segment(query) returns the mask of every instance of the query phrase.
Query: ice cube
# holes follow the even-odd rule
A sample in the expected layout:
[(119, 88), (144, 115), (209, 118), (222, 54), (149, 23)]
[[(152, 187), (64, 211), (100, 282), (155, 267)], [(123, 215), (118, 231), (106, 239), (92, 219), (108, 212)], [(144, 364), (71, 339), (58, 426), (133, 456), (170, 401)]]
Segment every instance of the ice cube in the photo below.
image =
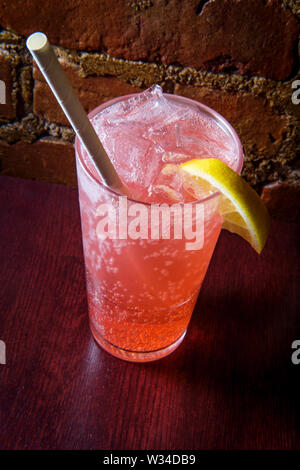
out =
[(224, 129), (219, 126), (216, 122), (199, 113), (188, 116), (186, 120), (179, 123), (177, 131), (180, 137), (180, 145), (182, 148), (186, 148), (197, 157), (202, 158), (217, 158), (228, 163), (232, 161), (232, 142), (231, 138)]
[(161, 185), (165, 185), (179, 192), (182, 186), (182, 180), (181, 171), (179, 167), (177, 165), (173, 164), (166, 164), (162, 169), (160, 173), (155, 182), (155, 184)]
[(118, 135), (114, 134), (111, 134), (110, 139), (105, 139), (104, 146), (110, 157), (118, 173), (122, 179), (128, 183), (133, 182), (144, 188), (148, 188), (158, 173), (162, 155), (160, 148), (155, 147), (152, 143), (144, 139), (136, 131), (131, 132), (127, 129), (123, 129), (118, 131)]
[(98, 120), (101, 126), (104, 120), (108, 123), (114, 124), (118, 123), (119, 125), (122, 121), (126, 121), (127, 124), (131, 122), (141, 122), (145, 123), (156, 122), (162, 118), (165, 118), (168, 114), (169, 103), (163, 94), (162, 89), (159, 85), (155, 85), (141, 93), (135, 94), (127, 100), (118, 102), (103, 110), (100, 115), (94, 118), (94, 123), (97, 125)]
[[(184, 172), (184, 174), (182, 184), (184, 192), (188, 194), (190, 196), (191, 200), (200, 200), (205, 198), (216, 192), (216, 190), (203, 180), (199, 181), (194, 178), (186, 172)], [(187, 201), (187, 196), (186, 199)]]
[(224, 129), (211, 119), (205, 115), (196, 107), (192, 106), (188, 108), (176, 102), (169, 102), (168, 116), (162, 121), (157, 122), (150, 126), (145, 136), (164, 149), (166, 154), (163, 160), (177, 162), (177, 155), (183, 154), (182, 162), (188, 160), (188, 157), (199, 158), (217, 158), (224, 161), (228, 164), (232, 161), (232, 149), (231, 138)]
[(188, 111), (175, 103), (163, 97), (165, 102), (161, 103), (164, 107), (164, 112), (157, 117), (145, 131), (144, 136), (156, 144), (161, 146), (165, 150), (173, 150), (182, 148), (180, 131), (181, 133), (180, 125), (180, 121), (185, 119)]
[(182, 169), (177, 165), (173, 164), (167, 164), (162, 169), (156, 182), (160, 186), (165, 186), (180, 194), (180, 201), (184, 200), (185, 202), (189, 202), (202, 199), (214, 193), (216, 191), (208, 184), (202, 180), (200, 182), (194, 178)]
[(152, 202), (156, 202), (155, 201), (156, 196), (158, 200), (157, 202), (162, 203), (173, 204), (177, 202), (181, 202), (183, 201), (183, 197), (181, 193), (166, 185), (160, 184), (161, 185), (156, 185), (152, 186), (150, 195), (151, 197)]
[(182, 153), (167, 151), (168, 152), (164, 152), (163, 155), (162, 160), (167, 163), (182, 163), (191, 159), (191, 155), (190, 154)]
[(130, 189), (142, 189), (148, 188), (159, 172), (159, 166), (162, 160), (163, 151), (159, 145), (144, 137), (145, 132), (149, 125), (149, 121), (154, 121), (165, 116), (167, 100), (163, 96), (160, 86), (156, 86), (140, 94), (135, 95), (121, 104), (117, 103), (108, 108), (93, 118), (93, 124), (98, 135), (105, 149), (113, 163), (122, 180), (126, 182)]

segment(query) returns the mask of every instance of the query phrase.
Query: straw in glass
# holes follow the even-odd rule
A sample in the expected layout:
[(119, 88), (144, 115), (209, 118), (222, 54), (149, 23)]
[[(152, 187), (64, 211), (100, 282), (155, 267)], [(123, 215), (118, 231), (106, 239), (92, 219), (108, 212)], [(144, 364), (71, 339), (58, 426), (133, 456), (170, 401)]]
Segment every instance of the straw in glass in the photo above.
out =
[(98, 173), (105, 185), (111, 188), (121, 194), (128, 195), (128, 190), (122, 182), (101, 143), (81, 104), (78, 99), (55, 54), (45, 34), (40, 32), (36, 32), (29, 36), (26, 43), (29, 50), (39, 67), (42, 73), (69, 121), (71, 125), (88, 152), (91, 159)]

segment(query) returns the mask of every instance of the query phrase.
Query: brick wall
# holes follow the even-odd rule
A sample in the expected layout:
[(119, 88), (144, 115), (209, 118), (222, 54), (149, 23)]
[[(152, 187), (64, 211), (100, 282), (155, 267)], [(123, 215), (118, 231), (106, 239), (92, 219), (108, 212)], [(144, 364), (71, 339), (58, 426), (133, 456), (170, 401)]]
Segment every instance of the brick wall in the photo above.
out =
[(33, 64), (25, 45), (25, 38), (34, 31), (43, 31), (48, 35), (64, 68), (87, 111), (99, 104), (114, 97), (142, 90), (157, 82), (166, 91), (198, 100), (222, 113), (237, 130), (245, 150), (244, 177), (260, 192), (274, 215), (289, 219), (299, 217), (300, 174), (299, 155), (299, 133), (300, 105), (292, 104), (293, 82), (300, 79), (299, 62), (299, 30), (300, 0), (85, 0), (48, 1), (42, 4), (36, 0), (3, 0), (0, 4), (0, 78), (6, 82), (6, 105), (0, 105), (0, 173), (4, 174), (76, 186), (73, 144), (74, 134), (37, 68)]

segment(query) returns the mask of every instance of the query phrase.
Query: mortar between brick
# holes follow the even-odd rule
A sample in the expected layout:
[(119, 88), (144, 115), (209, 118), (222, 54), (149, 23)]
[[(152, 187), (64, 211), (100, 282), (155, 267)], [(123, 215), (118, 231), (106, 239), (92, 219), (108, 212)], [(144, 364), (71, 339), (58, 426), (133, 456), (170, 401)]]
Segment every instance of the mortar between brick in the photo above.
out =
[[(293, 170), (291, 165), (296, 162), (297, 154), (299, 150), (299, 139), (297, 133), (297, 126), (299, 126), (300, 108), (291, 104), (291, 80), (280, 82), (260, 77), (248, 77), (237, 74), (215, 73), (196, 70), (189, 67), (176, 66), (132, 61), (114, 58), (105, 53), (97, 53), (79, 52), (56, 47), (56, 54), (71, 64), (80, 65), (80, 73), (81, 77), (96, 76), (108, 76), (117, 77), (125, 82), (138, 87), (146, 87), (156, 83), (161, 84), (166, 92), (172, 92), (175, 84), (180, 84), (201, 87), (205, 86), (213, 89), (236, 93), (247, 92), (254, 96), (262, 96), (267, 100), (276, 113), (289, 117), (289, 124), (286, 129), (286, 137), (282, 142), (276, 158), (269, 159), (257, 151), (253, 142), (245, 146), (246, 154), (245, 165), (243, 174), (250, 183), (257, 187), (268, 181), (273, 181), (279, 178), (299, 179), (298, 172)], [(18, 141), (33, 142), (44, 136), (51, 136), (70, 143), (74, 137), (74, 133), (70, 128), (43, 120), (31, 113), (25, 115), (22, 120), (0, 125), (0, 138), (10, 143)], [(0, 36), (0, 50), (9, 52), (11, 62), (14, 67), (15, 101), (19, 92), (22, 96), (25, 114), (32, 109), (31, 72), (31, 60), (26, 50), (23, 38), (7, 31), (1, 31)], [(299, 71), (294, 79), (300, 78)], [(5, 45), (3, 41), (10, 41)]]

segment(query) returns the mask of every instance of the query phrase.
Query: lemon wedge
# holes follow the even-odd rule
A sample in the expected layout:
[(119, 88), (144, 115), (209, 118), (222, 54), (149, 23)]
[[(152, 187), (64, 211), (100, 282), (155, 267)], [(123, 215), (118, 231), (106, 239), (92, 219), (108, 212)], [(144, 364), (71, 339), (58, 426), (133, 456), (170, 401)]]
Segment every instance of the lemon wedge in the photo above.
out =
[(223, 222), (222, 227), (243, 237), (260, 254), (266, 242), (268, 236), (270, 223), (270, 218), (266, 208), (259, 196), (243, 178), (223, 162), (217, 159), (210, 158), (208, 159), (194, 159), (181, 164), (180, 168), (191, 176), (200, 185), (209, 185), (221, 194), (219, 210), (223, 218)]

